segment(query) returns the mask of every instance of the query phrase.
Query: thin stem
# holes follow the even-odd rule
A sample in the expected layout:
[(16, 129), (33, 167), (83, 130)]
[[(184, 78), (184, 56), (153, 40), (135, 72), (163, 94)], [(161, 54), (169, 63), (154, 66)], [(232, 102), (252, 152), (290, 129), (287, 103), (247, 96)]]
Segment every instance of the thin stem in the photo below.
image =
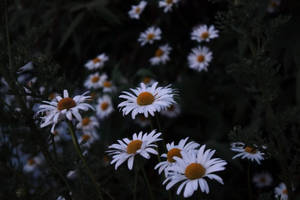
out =
[(155, 199), (153, 195), (149, 181), (145, 171), (144, 167), (142, 167), (142, 171), (146, 184), (148, 191), (149, 191), (150, 199), (153, 200)]
[(134, 180), (133, 196), (133, 200), (136, 200), (136, 189), (137, 185), (138, 173), (138, 169), (135, 169)]
[(162, 131), (161, 126), (159, 120), (158, 115), (155, 115), (156, 121), (158, 127), (158, 131), (162, 132), (160, 131)]
[(92, 181), (95, 187), (98, 194), (99, 199), (103, 200), (103, 198), (101, 192), (99, 188), (99, 184), (96, 181), (93, 174), (88, 166), (86, 161), (82, 153), (82, 151), (78, 142), (77, 136), (75, 134), (73, 130), (73, 126), (71, 122), (69, 120), (68, 122), (69, 130), (71, 134), (72, 138), (73, 144), (78, 155), (82, 161), (86, 170), (86, 171), (88, 175)]

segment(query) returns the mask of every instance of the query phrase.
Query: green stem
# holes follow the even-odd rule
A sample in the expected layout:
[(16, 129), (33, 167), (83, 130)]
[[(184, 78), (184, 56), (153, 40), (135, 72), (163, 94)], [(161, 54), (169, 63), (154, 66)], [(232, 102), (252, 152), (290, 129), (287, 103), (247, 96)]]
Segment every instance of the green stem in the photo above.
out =
[(68, 122), (69, 130), (71, 134), (72, 138), (72, 141), (76, 151), (78, 155), (82, 161), (86, 170), (86, 171), (88, 175), (92, 181), (95, 187), (98, 194), (99, 199), (103, 200), (103, 198), (101, 192), (99, 188), (99, 184), (96, 181), (93, 174), (88, 166), (86, 161), (82, 153), (82, 151), (78, 142), (77, 136), (75, 134), (73, 130), (73, 126), (71, 122), (69, 120)]
[(134, 180), (133, 196), (133, 200), (136, 200), (136, 189), (137, 183), (138, 173), (138, 169), (135, 169)]
[(149, 181), (144, 168), (143, 166), (142, 171), (143, 175), (145, 180), (148, 191), (149, 191), (150, 199), (153, 200), (155, 199), (153, 195)]

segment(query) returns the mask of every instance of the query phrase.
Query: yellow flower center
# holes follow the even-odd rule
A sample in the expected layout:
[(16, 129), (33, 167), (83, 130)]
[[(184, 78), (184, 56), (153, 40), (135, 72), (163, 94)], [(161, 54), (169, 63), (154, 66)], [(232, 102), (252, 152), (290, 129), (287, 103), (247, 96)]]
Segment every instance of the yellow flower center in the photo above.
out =
[(142, 11), (141, 10), (140, 7), (136, 7), (135, 9), (135, 13), (138, 14)]
[(288, 190), (286, 189), (285, 189), (281, 192), (284, 194), (288, 194)]
[(155, 57), (161, 57), (164, 53), (164, 51), (162, 49), (158, 48), (155, 53)]
[(204, 176), (206, 171), (206, 170), (201, 164), (197, 163), (192, 163), (188, 165), (185, 170), (185, 176), (189, 179), (191, 180), (198, 179)]
[(81, 137), (83, 142), (87, 142), (91, 137), (91, 136), (87, 134), (83, 134)]
[(209, 33), (207, 32), (203, 32), (200, 37), (203, 39), (207, 39), (209, 37)]
[(128, 154), (132, 154), (136, 153), (136, 151), (140, 149), (142, 145), (143, 142), (140, 140), (134, 140), (130, 142), (127, 147), (127, 152)]
[(105, 110), (103, 111), (107, 110), (108, 106), (109, 108), (109, 103), (107, 102), (103, 102), (100, 106), (102, 110)]
[(172, 4), (173, 2), (173, 0), (166, 0), (167, 5), (168, 4)]
[(167, 158), (168, 162), (174, 162), (176, 161), (172, 158), (175, 156), (181, 158), (182, 158), (181, 153), (180, 154), (181, 150), (177, 148), (172, 148), (174, 149), (169, 150), (167, 154)]
[(90, 118), (89, 117), (85, 117), (84, 119), (83, 117), (82, 124), (83, 126), (87, 126), (90, 122)]
[(147, 40), (152, 40), (153, 39), (155, 35), (153, 33), (149, 33), (147, 36)]
[(101, 62), (101, 59), (97, 57), (92, 60), (94, 64)]
[(141, 106), (149, 105), (153, 103), (155, 98), (154, 97), (150, 92), (143, 92), (139, 94), (137, 98), (137, 104)]
[(108, 88), (112, 86), (112, 83), (109, 81), (104, 81), (103, 83), (103, 87), (107, 87)]
[(27, 161), (28, 165), (32, 166), (33, 165), (36, 163), (34, 159), (32, 159), (34, 158), (30, 159)]
[(150, 83), (151, 82), (151, 78), (150, 77), (146, 77), (143, 79), (143, 83), (146, 84)]
[(197, 58), (197, 61), (201, 63), (202, 62), (206, 59), (205, 58), (203, 55), (199, 55)]
[(100, 80), (99, 76), (95, 76), (93, 77), (92, 77), (91, 81), (92, 83), (96, 83)]
[(258, 151), (254, 148), (250, 147), (246, 146), (248, 147), (245, 147), (244, 151), (251, 154), (254, 154)]
[(68, 109), (72, 108), (76, 106), (76, 102), (71, 98), (69, 97), (67, 97), (62, 99), (58, 102), (57, 106), (58, 110), (61, 110)]

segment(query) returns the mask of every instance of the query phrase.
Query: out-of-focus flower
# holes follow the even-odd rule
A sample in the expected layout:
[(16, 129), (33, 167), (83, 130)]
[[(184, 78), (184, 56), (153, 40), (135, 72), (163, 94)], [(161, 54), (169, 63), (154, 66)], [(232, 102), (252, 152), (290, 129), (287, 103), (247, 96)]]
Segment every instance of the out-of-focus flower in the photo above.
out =
[(256, 187), (261, 188), (270, 186), (272, 183), (273, 179), (270, 173), (266, 172), (261, 172), (263, 173), (258, 173), (254, 174), (253, 179), (254, 184), (255, 182)]
[(159, 7), (162, 7), (163, 8), (165, 13), (170, 12), (168, 11), (172, 11), (173, 6), (174, 6), (180, 1), (178, 0), (160, 0), (159, 3)]
[(264, 153), (260, 152), (257, 147), (256, 145), (251, 146), (253, 147), (247, 146), (241, 142), (231, 143), (231, 150), (239, 153), (232, 158), (234, 159), (238, 157), (241, 157), (242, 159), (246, 158), (252, 161), (254, 161), (255, 160), (258, 164), (262, 163), (259, 161), (264, 160), (264, 156), (263, 158)]
[(139, 19), (141, 14), (145, 8), (147, 4), (147, 2), (146, 1), (142, 1), (137, 5), (133, 5), (132, 4), (131, 9), (128, 13), (130, 18), (135, 19)]
[(111, 114), (114, 110), (110, 96), (106, 95), (103, 96), (98, 99), (98, 103), (96, 107), (97, 115), (100, 119), (102, 119), (106, 117)]
[(146, 31), (141, 33), (138, 39), (138, 40), (141, 44), (141, 46), (143, 46), (147, 44), (153, 44), (155, 40), (160, 40), (161, 38), (161, 32), (160, 28), (152, 26), (153, 27), (149, 27)]
[(194, 28), (191, 34), (191, 39), (200, 42), (204, 42), (202, 41), (208, 42), (212, 39), (216, 38), (220, 35), (218, 35), (219, 31), (215, 29), (216, 28), (212, 25), (209, 26), (209, 27), (206, 25), (201, 25)]
[(200, 72), (201, 71), (207, 71), (207, 68), (213, 57), (212, 56), (212, 52), (208, 49), (210, 48), (204, 47), (200, 47), (200, 46), (196, 48), (193, 48), (191, 53), (190, 53), (188, 57), (189, 67), (196, 70)]
[(150, 58), (150, 60), (149, 60), (152, 65), (155, 65), (164, 64), (168, 61), (170, 60), (169, 55), (172, 48), (167, 44), (165, 45), (163, 45), (158, 48), (155, 53), (154, 57)]
[(85, 65), (85, 66), (88, 70), (92, 70), (101, 68), (103, 67), (105, 62), (108, 61), (108, 55), (107, 57), (105, 53), (103, 53), (97, 56), (97, 57), (93, 59), (88, 61)]
[(285, 183), (280, 183), (274, 190), (275, 194), (275, 198), (279, 198), (281, 200), (288, 200), (288, 191), (286, 186)]

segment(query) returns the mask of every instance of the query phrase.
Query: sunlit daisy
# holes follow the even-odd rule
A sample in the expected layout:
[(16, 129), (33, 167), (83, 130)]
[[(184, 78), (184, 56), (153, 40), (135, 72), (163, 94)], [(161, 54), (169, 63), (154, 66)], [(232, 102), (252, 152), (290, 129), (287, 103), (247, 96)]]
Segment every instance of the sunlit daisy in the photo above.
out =
[(170, 118), (174, 118), (178, 116), (180, 114), (181, 110), (179, 105), (177, 104), (173, 104), (171, 105), (167, 108), (168, 109), (162, 111), (161, 114), (165, 116)]
[(39, 155), (37, 156), (28, 158), (26, 164), (25, 164), (23, 169), (25, 173), (26, 172), (29, 173), (35, 171), (37, 167), (41, 165), (43, 161), (41, 157)]
[(172, 10), (173, 6), (179, 2), (179, 0), (160, 0), (159, 3), (159, 7), (160, 7), (164, 8), (164, 12), (166, 13)]
[(98, 72), (93, 74), (92, 74), (88, 76), (87, 80), (85, 81), (84, 86), (89, 89), (97, 89), (101, 87), (102, 85), (102, 80)]
[(151, 133), (147, 134), (148, 133), (139, 132), (139, 134), (134, 133), (131, 141), (127, 138), (122, 139), (124, 140), (118, 140), (118, 144), (114, 144), (109, 146), (109, 149), (112, 149), (107, 151), (111, 156), (112, 154), (112, 159), (111, 164), (115, 164), (115, 169), (117, 169), (121, 164), (127, 160), (128, 160), (128, 168), (130, 171), (133, 167), (134, 158), (137, 154), (147, 159), (151, 158), (150, 157), (150, 154), (154, 154), (156, 155), (159, 153), (154, 149), (158, 146), (156, 144), (152, 144), (154, 143), (161, 140), (159, 137), (162, 133), (157, 133), (154, 129)]
[(145, 8), (147, 4), (147, 2), (146, 1), (142, 1), (137, 5), (135, 5), (131, 6), (131, 10), (128, 13), (130, 17), (130, 18), (134, 19), (138, 19), (140, 18), (140, 14), (142, 13)]
[(223, 179), (213, 172), (223, 171), (227, 162), (219, 158), (215, 158), (211, 159), (215, 152), (215, 150), (211, 150), (209, 149), (205, 151), (205, 145), (202, 145), (199, 150), (186, 152), (181, 150), (181, 157), (183, 158), (177, 157), (173, 157), (174, 160), (176, 160), (176, 164), (169, 168), (168, 176), (162, 184), (169, 182), (166, 187), (167, 191), (168, 190), (177, 183), (182, 182), (177, 190), (177, 195), (179, 195), (185, 186), (184, 193), (184, 197), (188, 197), (192, 196), (195, 191), (199, 189), (203, 192), (209, 193), (209, 187), (206, 178), (210, 179), (215, 180), (223, 185)]
[(85, 65), (86, 68), (90, 70), (98, 69), (103, 67), (104, 63), (108, 60), (108, 55), (107, 57), (105, 53), (103, 53), (99, 55), (93, 59), (88, 61)]
[(146, 87), (144, 83), (141, 83), (139, 87), (135, 89), (131, 89), (132, 93), (124, 91), (119, 97), (126, 100), (117, 105), (119, 106), (123, 112), (123, 115), (127, 115), (131, 112), (132, 119), (135, 119), (136, 114), (143, 114), (147, 118), (149, 114), (153, 116), (155, 112), (159, 112), (165, 109), (171, 105), (175, 103), (174, 98), (175, 92), (170, 86), (162, 87), (157, 87), (158, 82), (156, 82), (151, 86)]
[(95, 141), (99, 139), (99, 135), (94, 131), (89, 131), (91, 132), (84, 132), (78, 139), (79, 144), (80, 144), (85, 147), (91, 147), (89, 146), (95, 142)]
[(263, 173), (258, 173), (254, 174), (253, 179), (254, 184), (255, 182), (256, 187), (261, 188), (270, 186), (272, 183), (273, 179), (270, 173), (266, 172), (261, 172)]
[(246, 158), (252, 161), (254, 161), (255, 160), (258, 164), (262, 163), (259, 161), (264, 160), (264, 156), (263, 158), (264, 153), (260, 152), (257, 147), (256, 145), (251, 146), (247, 146), (243, 143), (241, 142), (231, 143), (231, 151), (240, 152), (231, 159), (234, 159), (238, 157), (242, 157), (240, 158), (242, 159)]
[(271, 13), (275, 13), (273, 12), (277, 11), (278, 7), (280, 6), (281, 0), (270, 0), (270, 1), (267, 8), (267, 12)]
[(97, 115), (100, 119), (102, 119), (106, 117), (112, 113), (114, 111), (112, 103), (110, 96), (106, 95), (103, 96), (98, 99), (98, 103), (96, 107)]
[(286, 186), (285, 183), (281, 183), (274, 189), (275, 195), (276, 198), (280, 198), (280, 200), (287, 200), (288, 198), (288, 191)]
[(64, 90), (63, 95), (63, 97), (59, 96), (57, 96), (55, 100), (51, 101), (43, 101), (44, 104), (40, 105), (39, 110), (37, 113), (44, 113), (45, 115), (46, 116), (41, 117), (42, 121), (41, 128), (45, 127), (49, 125), (52, 125), (51, 132), (53, 133), (55, 126), (58, 122), (66, 117), (68, 120), (72, 120), (74, 115), (74, 117), (79, 121), (83, 120), (79, 112), (81, 110), (86, 111), (93, 108), (92, 106), (86, 103), (85, 102), (91, 97), (86, 95), (88, 92), (83, 93), (82, 95), (78, 95), (72, 98), (69, 95), (67, 90)]
[(204, 47), (200, 47), (200, 46), (196, 48), (193, 48), (191, 53), (190, 53), (188, 57), (189, 67), (198, 71), (203, 71), (203, 70), (207, 71), (207, 68), (213, 57), (212, 56), (212, 52), (208, 49), (210, 48)]
[(218, 33), (219, 31), (215, 29), (216, 28), (212, 25), (208, 27), (207, 25), (201, 25), (194, 28), (191, 34), (191, 39), (196, 41), (201, 42), (203, 41), (208, 42), (212, 39), (217, 38), (219, 36)]
[(158, 48), (155, 52), (155, 53), (154, 57), (150, 58), (150, 60), (149, 60), (152, 65), (164, 64), (168, 61), (169, 61), (170, 58), (169, 57), (170, 52), (172, 48), (167, 44), (165, 45), (163, 45)]
[(168, 169), (176, 164), (173, 156), (182, 158), (181, 153), (182, 151), (186, 151), (194, 150), (200, 146), (199, 144), (192, 141), (187, 143), (187, 142), (189, 138), (188, 137), (179, 141), (178, 145), (175, 145), (174, 142), (166, 144), (166, 147), (168, 152), (161, 155), (161, 157), (166, 158), (166, 161), (163, 161), (159, 163), (155, 166), (155, 169), (159, 169), (159, 175), (164, 170), (166, 177), (168, 173)]
[(146, 86), (150, 86), (157, 81), (155, 81), (155, 80), (150, 77), (144, 77), (141, 82), (143, 82)]
[(161, 38), (161, 32), (160, 28), (152, 26), (153, 27), (149, 27), (146, 31), (141, 33), (138, 39), (138, 40), (141, 44), (141, 46), (143, 46), (147, 44), (147, 43), (152, 44), (156, 40), (160, 40)]
[(98, 127), (99, 127), (99, 123), (97, 119), (95, 117), (91, 116), (92, 117), (85, 117), (78, 123), (76, 127), (79, 129), (82, 129), (84, 131), (89, 131), (93, 130)]

